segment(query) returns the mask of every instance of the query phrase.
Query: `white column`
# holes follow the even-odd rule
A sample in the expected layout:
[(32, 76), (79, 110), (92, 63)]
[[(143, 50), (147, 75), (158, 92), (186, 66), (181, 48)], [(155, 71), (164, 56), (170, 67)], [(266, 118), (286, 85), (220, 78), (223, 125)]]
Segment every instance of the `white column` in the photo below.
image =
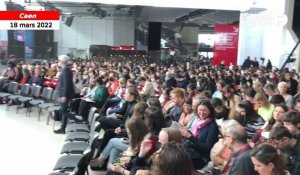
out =
[[(280, 0), (276, 1), (265, 1), (264, 7), (268, 9), (267, 10), (257, 14), (241, 13), (240, 20), (239, 50), (238, 53), (238, 64), (241, 65), (244, 61), (247, 56), (253, 57), (257, 57), (260, 62), (260, 57), (266, 57), (265, 64), (269, 58), (273, 65), (277, 67), (281, 67), (287, 57), (286, 53), (287, 55), (293, 47), (289, 46), (296, 44), (288, 38), (290, 32), (287, 28), (287, 24), (286, 5), (290, 6), (284, 0)], [(289, 21), (293, 21), (292, 20), (289, 15)]]

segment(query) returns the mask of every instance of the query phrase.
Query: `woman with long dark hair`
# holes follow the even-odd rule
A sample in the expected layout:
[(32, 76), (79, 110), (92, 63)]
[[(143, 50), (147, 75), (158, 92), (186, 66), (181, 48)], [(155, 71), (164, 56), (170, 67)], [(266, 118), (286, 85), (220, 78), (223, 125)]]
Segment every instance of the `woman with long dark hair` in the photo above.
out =
[(274, 146), (270, 144), (266, 143), (257, 146), (252, 150), (251, 155), (251, 159), (254, 165), (255, 169), (259, 174), (260, 175), (287, 175), (287, 172), (285, 171), (286, 167), (285, 166), (286, 164), (284, 160), (283, 154)]
[(185, 138), (184, 145), (188, 152), (191, 158), (195, 168), (200, 169), (204, 167), (210, 160), (210, 152), (215, 143), (218, 141), (219, 131), (218, 125), (215, 120), (215, 111), (211, 104), (209, 100), (202, 100), (197, 107), (197, 111), (198, 117), (194, 121), (192, 125), (190, 130), (185, 129), (181, 129), (181, 135)]

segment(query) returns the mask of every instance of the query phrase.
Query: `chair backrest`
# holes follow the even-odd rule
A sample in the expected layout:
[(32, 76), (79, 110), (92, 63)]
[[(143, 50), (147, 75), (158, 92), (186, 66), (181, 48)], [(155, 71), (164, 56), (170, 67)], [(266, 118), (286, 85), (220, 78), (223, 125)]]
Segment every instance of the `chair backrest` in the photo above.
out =
[(95, 113), (92, 120), (90, 124), (91, 127), (93, 127), (96, 121), (100, 118), (100, 114), (99, 113)]
[(8, 92), (12, 94), (14, 94), (18, 91), (19, 83), (15, 82), (10, 82), (8, 89)]
[(21, 95), (24, 96), (28, 96), (30, 94), (30, 90), (31, 88), (29, 87), (32, 87), (28, 84), (24, 84), (23, 86), (22, 84), (21, 91)]
[(89, 148), (84, 151), (83, 156), (82, 156), (74, 170), (73, 175), (78, 175), (89, 174), (89, 170), (88, 167), (89, 163), (95, 152), (96, 148), (98, 145), (98, 136), (95, 136), (95, 138)]
[(40, 95), (42, 87), (37, 85), (33, 86), (31, 93), (31, 96), (35, 98), (41, 97), (40, 96)]
[(52, 99), (51, 99), (53, 103), (59, 103), (60, 102), (59, 99), (59, 95), (58, 90), (54, 90), (53, 94), (52, 95)]
[[(92, 124), (90, 130), (90, 134), (89, 132), (90, 138), (89, 143), (91, 143), (95, 135), (101, 133), (97, 131), (96, 132), (96, 128), (101, 124), (99, 123), (101, 122), (97, 121), (96, 122)], [(99, 117), (99, 114), (95, 114), (98, 115)], [(95, 117), (97, 117), (96, 115)]]
[(91, 124), (95, 113), (96, 113), (97, 109), (98, 108), (92, 107), (91, 107), (89, 111), (88, 117), (88, 121), (89, 125)]
[(52, 99), (53, 89), (49, 87), (45, 88), (44, 87), (42, 94), (42, 98), (48, 101), (50, 101)]

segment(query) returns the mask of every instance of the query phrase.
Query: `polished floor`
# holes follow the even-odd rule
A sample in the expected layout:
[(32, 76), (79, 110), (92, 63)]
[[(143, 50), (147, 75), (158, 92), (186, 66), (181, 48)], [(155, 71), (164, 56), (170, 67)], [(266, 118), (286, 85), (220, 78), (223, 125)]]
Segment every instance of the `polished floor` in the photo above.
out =
[[(0, 105), (0, 151), (1, 175), (46, 175), (50, 173), (60, 155), (60, 151), (64, 143), (65, 135), (57, 135), (52, 132), (52, 122), (47, 127), (46, 122), (46, 113), (43, 114), (39, 122), (37, 118), (37, 111), (35, 108), (29, 117), (25, 115), (25, 109), (21, 109), (18, 114), (15, 111), (15, 107), (11, 107), (9, 111), (5, 110), (5, 105)], [(96, 172), (90, 174), (99, 175), (102, 173)], [(57, 121), (56, 128), (59, 128), (59, 123)]]

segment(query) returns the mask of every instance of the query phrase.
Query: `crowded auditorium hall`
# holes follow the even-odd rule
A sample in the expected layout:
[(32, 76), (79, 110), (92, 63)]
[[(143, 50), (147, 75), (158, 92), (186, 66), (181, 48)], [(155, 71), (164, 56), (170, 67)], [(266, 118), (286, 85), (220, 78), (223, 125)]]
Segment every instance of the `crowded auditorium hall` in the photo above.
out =
[(300, 175), (300, 0), (190, 0), (186, 1), (104, 0), (0, 0), (0, 124), (1, 174), (6, 175), (211, 175)]

